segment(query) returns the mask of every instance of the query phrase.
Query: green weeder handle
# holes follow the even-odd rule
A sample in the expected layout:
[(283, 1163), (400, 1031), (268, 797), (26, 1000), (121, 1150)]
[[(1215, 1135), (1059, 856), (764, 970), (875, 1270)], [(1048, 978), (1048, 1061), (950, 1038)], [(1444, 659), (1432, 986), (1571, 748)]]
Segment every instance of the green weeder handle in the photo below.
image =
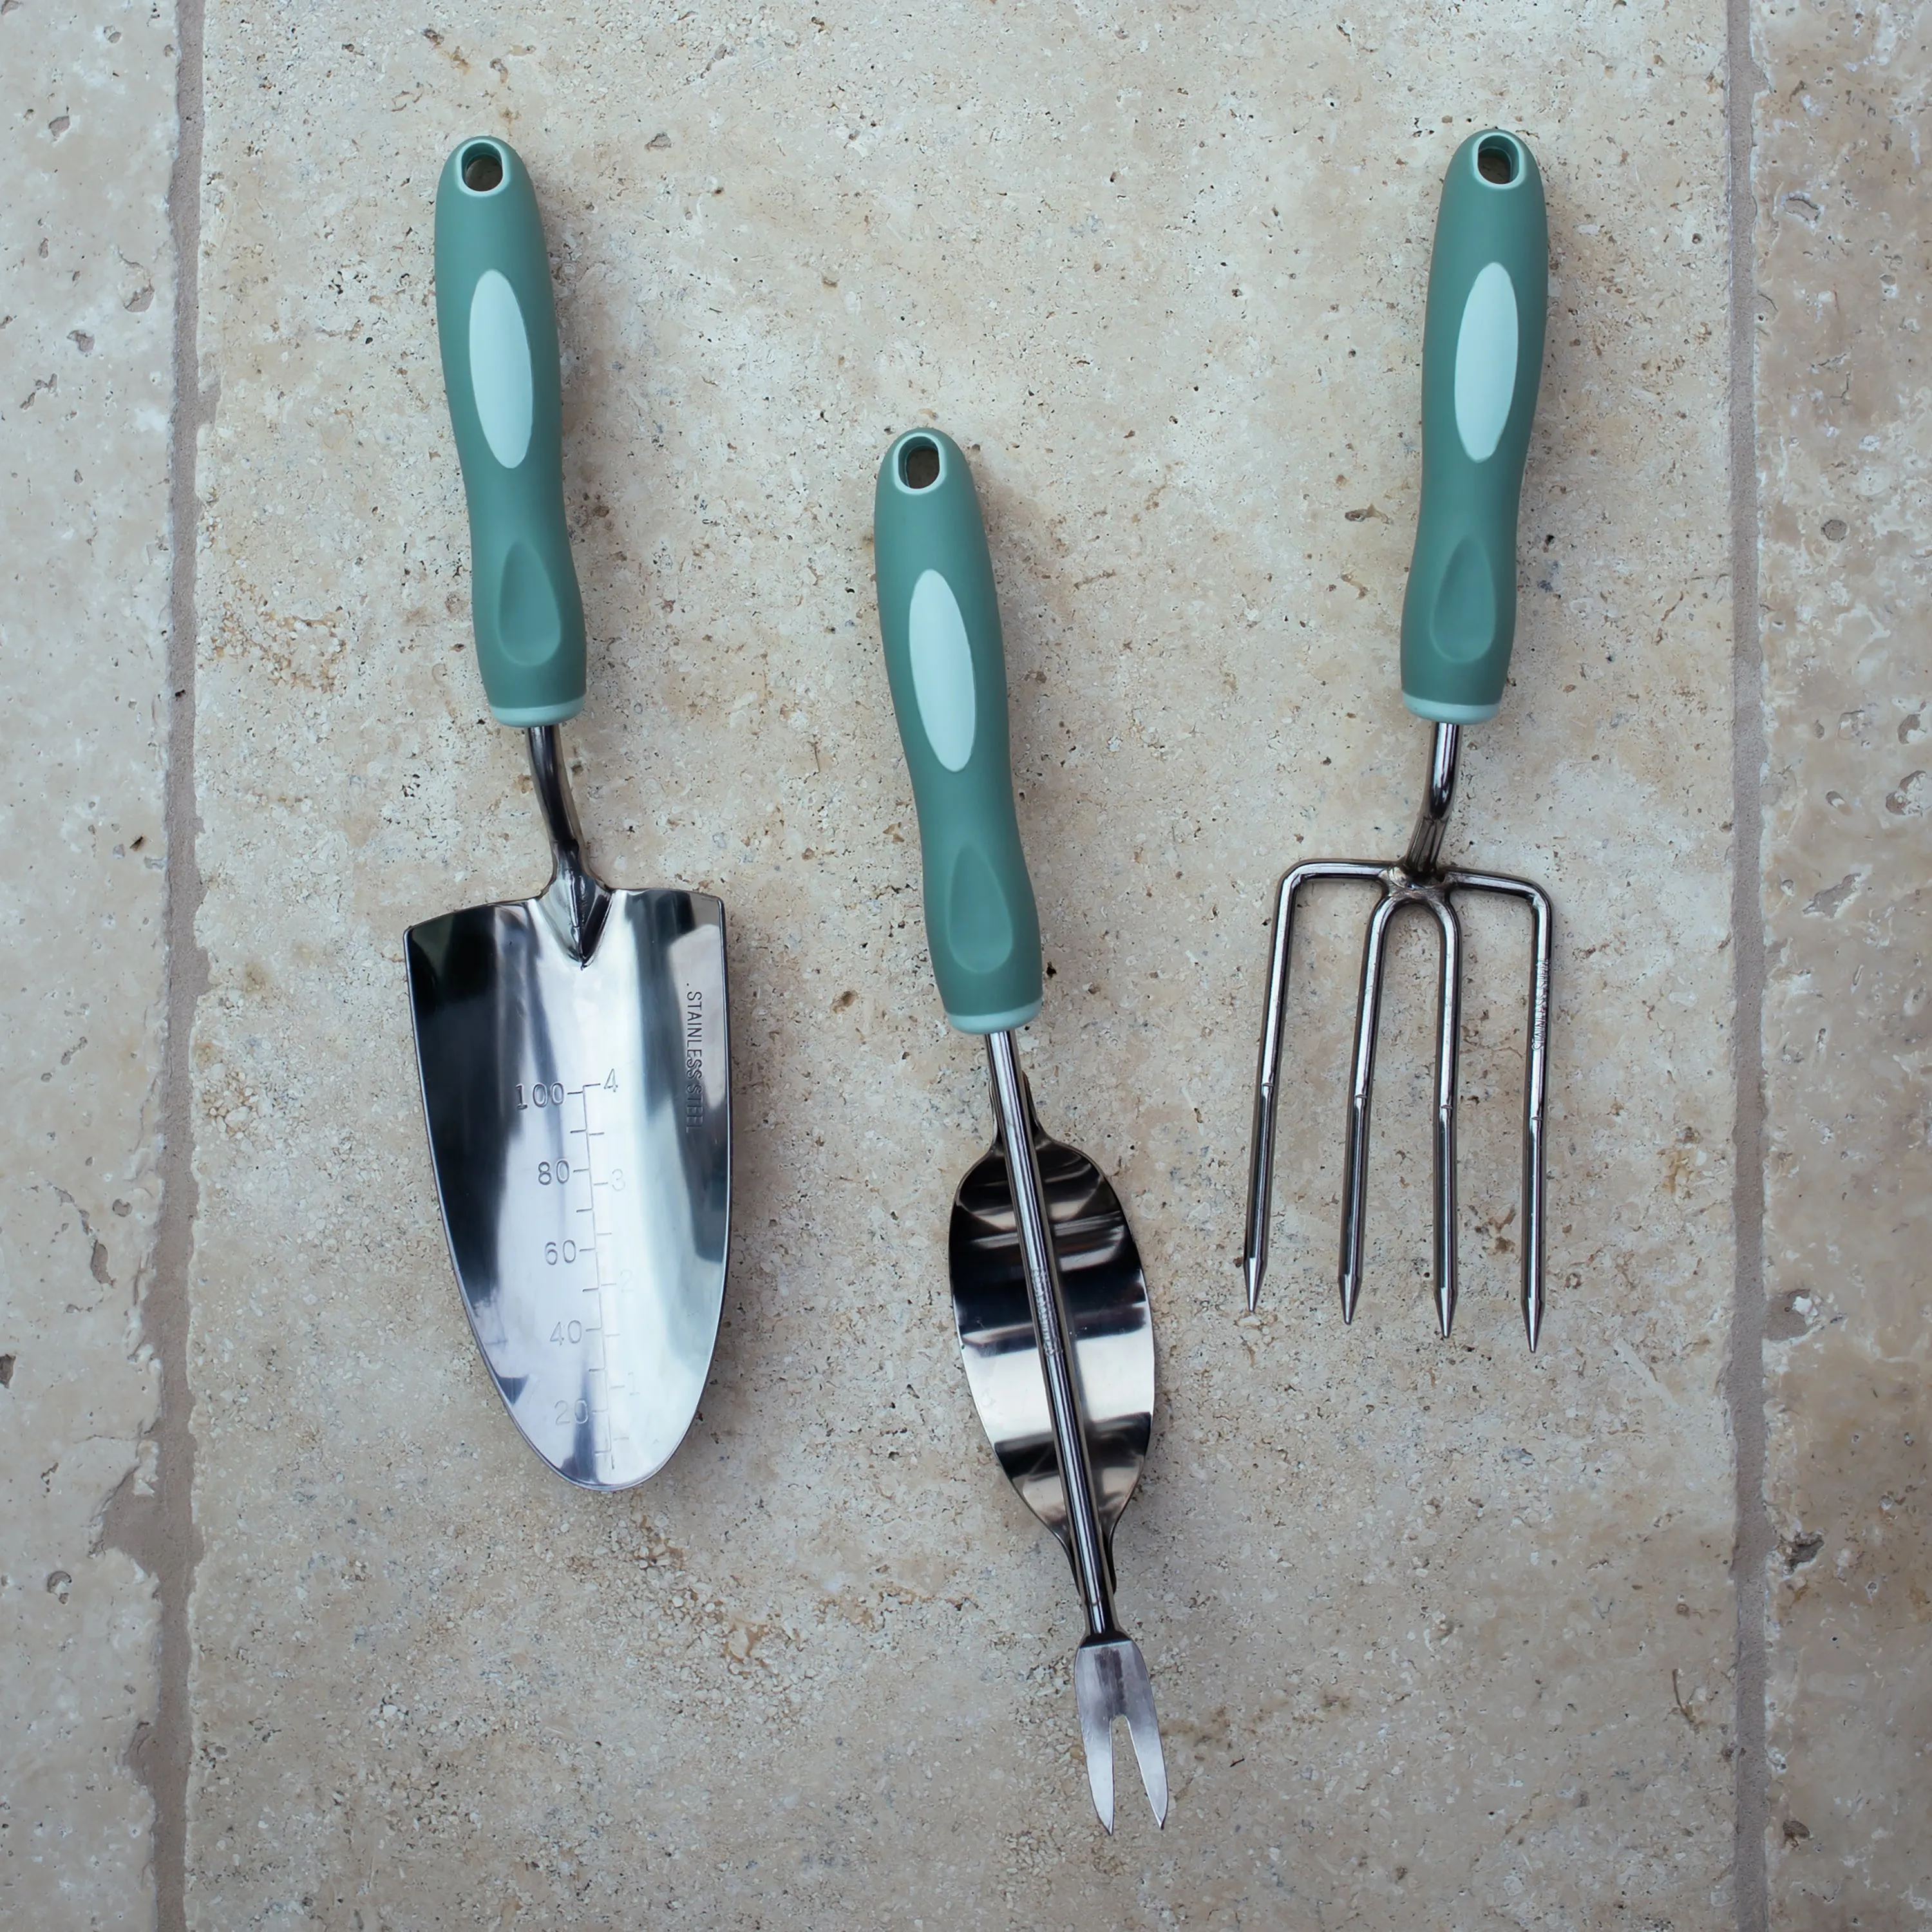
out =
[(893, 704), (914, 788), (922, 844), (926, 924), (934, 968), (948, 1021), (962, 1031), (982, 1034), (1019, 1027), (1040, 1011), (1043, 988), (1037, 913), (1017, 826), (1010, 770), (1006, 675), (995, 587), (974, 484), (962, 452), (944, 434), (923, 428), (902, 435), (886, 451), (875, 491), (874, 561), (880, 626)]
[(1547, 302), (1547, 230), (1542, 182), (1533, 156), (1518, 136), (1496, 129), (1473, 136), (1458, 148), (1448, 170), (1436, 231), (1426, 302), (1423, 361), (1423, 472), (1418, 527), (1402, 621), (1402, 687), (1409, 710), (1440, 723), (1471, 723), (1493, 716), (1500, 704), (1514, 635), (1516, 589), (1516, 525), (1521, 485), (1540, 380)]
[(435, 300), (444, 380), (467, 500), (472, 544), (472, 604), (478, 664), (493, 715), (502, 724), (526, 728), (560, 722), (582, 709), (586, 685), (582, 604), (569, 548), (562, 479), (560, 357), (555, 311), (543, 228), (527, 170), (508, 142), (491, 136), (461, 142), (446, 163), (437, 188), (435, 222)]

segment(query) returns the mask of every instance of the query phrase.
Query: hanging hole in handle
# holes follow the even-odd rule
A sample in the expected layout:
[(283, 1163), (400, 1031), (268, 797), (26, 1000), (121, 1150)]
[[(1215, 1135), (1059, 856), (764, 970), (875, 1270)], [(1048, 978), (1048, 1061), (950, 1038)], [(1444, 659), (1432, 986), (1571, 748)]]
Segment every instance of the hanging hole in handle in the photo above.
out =
[(1520, 170), (1516, 144), (1500, 134), (1486, 137), (1478, 146), (1475, 159), (1478, 172), (1484, 180), (1496, 185), (1509, 185), (1515, 181)]
[(936, 445), (928, 440), (920, 440), (908, 442), (902, 448), (899, 466), (902, 480), (907, 489), (920, 492), (930, 488), (938, 481), (941, 466), (940, 454)]
[(500, 152), (492, 144), (478, 142), (466, 151), (460, 162), (460, 176), (464, 186), (475, 193), (486, 194), (501, 185), (505, 172)]

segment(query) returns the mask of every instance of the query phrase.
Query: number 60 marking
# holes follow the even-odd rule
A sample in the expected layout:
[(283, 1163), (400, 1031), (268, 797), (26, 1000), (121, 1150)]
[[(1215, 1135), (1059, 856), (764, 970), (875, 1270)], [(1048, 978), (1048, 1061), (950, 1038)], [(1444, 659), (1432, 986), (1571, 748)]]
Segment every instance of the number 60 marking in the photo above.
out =
[(578, 1257), (578, 1246), (573, 1240), (566, 1239), (561, 1241), (550, 1241), (545, 1244), (544, 1255), (547, 1263), (554, 1265), (561, 1263), (566, 1264), (574, 1264)]

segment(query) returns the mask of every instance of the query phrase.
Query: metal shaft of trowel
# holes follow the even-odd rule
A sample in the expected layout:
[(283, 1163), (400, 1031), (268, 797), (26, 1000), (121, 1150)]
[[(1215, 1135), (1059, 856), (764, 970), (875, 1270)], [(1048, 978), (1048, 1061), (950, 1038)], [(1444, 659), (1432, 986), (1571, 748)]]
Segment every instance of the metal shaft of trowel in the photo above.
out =
[(569, 783), (557, 725), (529, 727), (526, 735), (534, 784), (552, 848), (556, 875), (566, 881), (571, 908), (572, 939), (580, 961), (592, 951), (608, 892), (592, 873), (584, 856), (580, 829)]
[(994, 1095), (1005, 1148), (1022, 1261), (1067, 1508), (1072, 1554), (1091, 1636), (1117, 1634), (1114, 1607), (1078, 1393), (1070, 1319), (1049, 1222), (1037, 1152), (1031, 1136), (1024, 1084), (1012, 1032), (998, 1030), (986, 1036)]

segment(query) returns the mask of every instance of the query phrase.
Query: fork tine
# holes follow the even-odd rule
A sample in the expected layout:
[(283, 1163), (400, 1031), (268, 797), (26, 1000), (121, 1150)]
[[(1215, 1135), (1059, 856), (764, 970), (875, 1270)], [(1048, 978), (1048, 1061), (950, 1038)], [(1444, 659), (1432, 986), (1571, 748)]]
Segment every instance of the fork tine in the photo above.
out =
[(1355, 861), (1322, 860), (1300, 864), (1284, 874), (1279, 884), (1268, 1000), (1257, 1073), (1244, 1257), (1248, 1310), (1256, 1311), (1268, 1264), (1280, 1065), (1286, 1035), (1286, 1011), (1289, 987), (1294, 918), (1298, 894), (1304, 886), (1318, 881), (1380, 880), (1381, 868)]
[(1436, 1116), (1434, 1138), (1435, 1221), (1433, 1234), (1435, 1286), (1439, 1330), (1444, 1340), (1450, 1336), (1458, 1294), (1457, 1250), (1456, 1124), (1459, 1084), (1461, 946), (1460, 924), (1446, 897), (1432, 892), (1426, 900), (1438, 922), (1442, 936)]
[(1532, 1004), (1526, 1054), (1522, 1149), (1523, 1243), (1522, 1304), (1528, 1348), (1533, 1354), (1538, 1342), (1544, 1305), (1544, 1262), (1542, 1233), (1545, 1165), (1544, 1117), (1546, 1090), (1553, 908), (1547, 892), (1525, 881), (1534, 922)]
[(1304, 868), (1296, 867), (1284, 875), (1279, 886), (1268, 999), (1257, 1076), (1244, 1262), (1249, 1312), (1256, 1312), (1268, 1261), (1280, 1066), (1283, 1040), (1295, 898), (1305, 876)]
[(1361, 1284), (1365, 1242), (1365, 1209), (1370, 1106), (1388, 924), (1400, 901), (1385, 895), (1372, 914), (1364, 944), (1343, 1177), (1343, 1204), (1340, 1264), (1340, 1282), (1344, 1324), (1352, 1322)]
[(1532, 984), (1526, 1048), (1522, 1156), (1522, 1306), (1527, 1340), (1532, 1354), (1538, 1346), (1544, 1305), (1543, 1231), (1545, 1176), (1545, 1127), (1553, 934), (1553, 904), (1547, 892), (1530, 880), (1510, 877), (1456, 871), (1444, 876), (1447, 889), (1488, 891), (1518, 899), (1528, 904), (1533, 917)]

